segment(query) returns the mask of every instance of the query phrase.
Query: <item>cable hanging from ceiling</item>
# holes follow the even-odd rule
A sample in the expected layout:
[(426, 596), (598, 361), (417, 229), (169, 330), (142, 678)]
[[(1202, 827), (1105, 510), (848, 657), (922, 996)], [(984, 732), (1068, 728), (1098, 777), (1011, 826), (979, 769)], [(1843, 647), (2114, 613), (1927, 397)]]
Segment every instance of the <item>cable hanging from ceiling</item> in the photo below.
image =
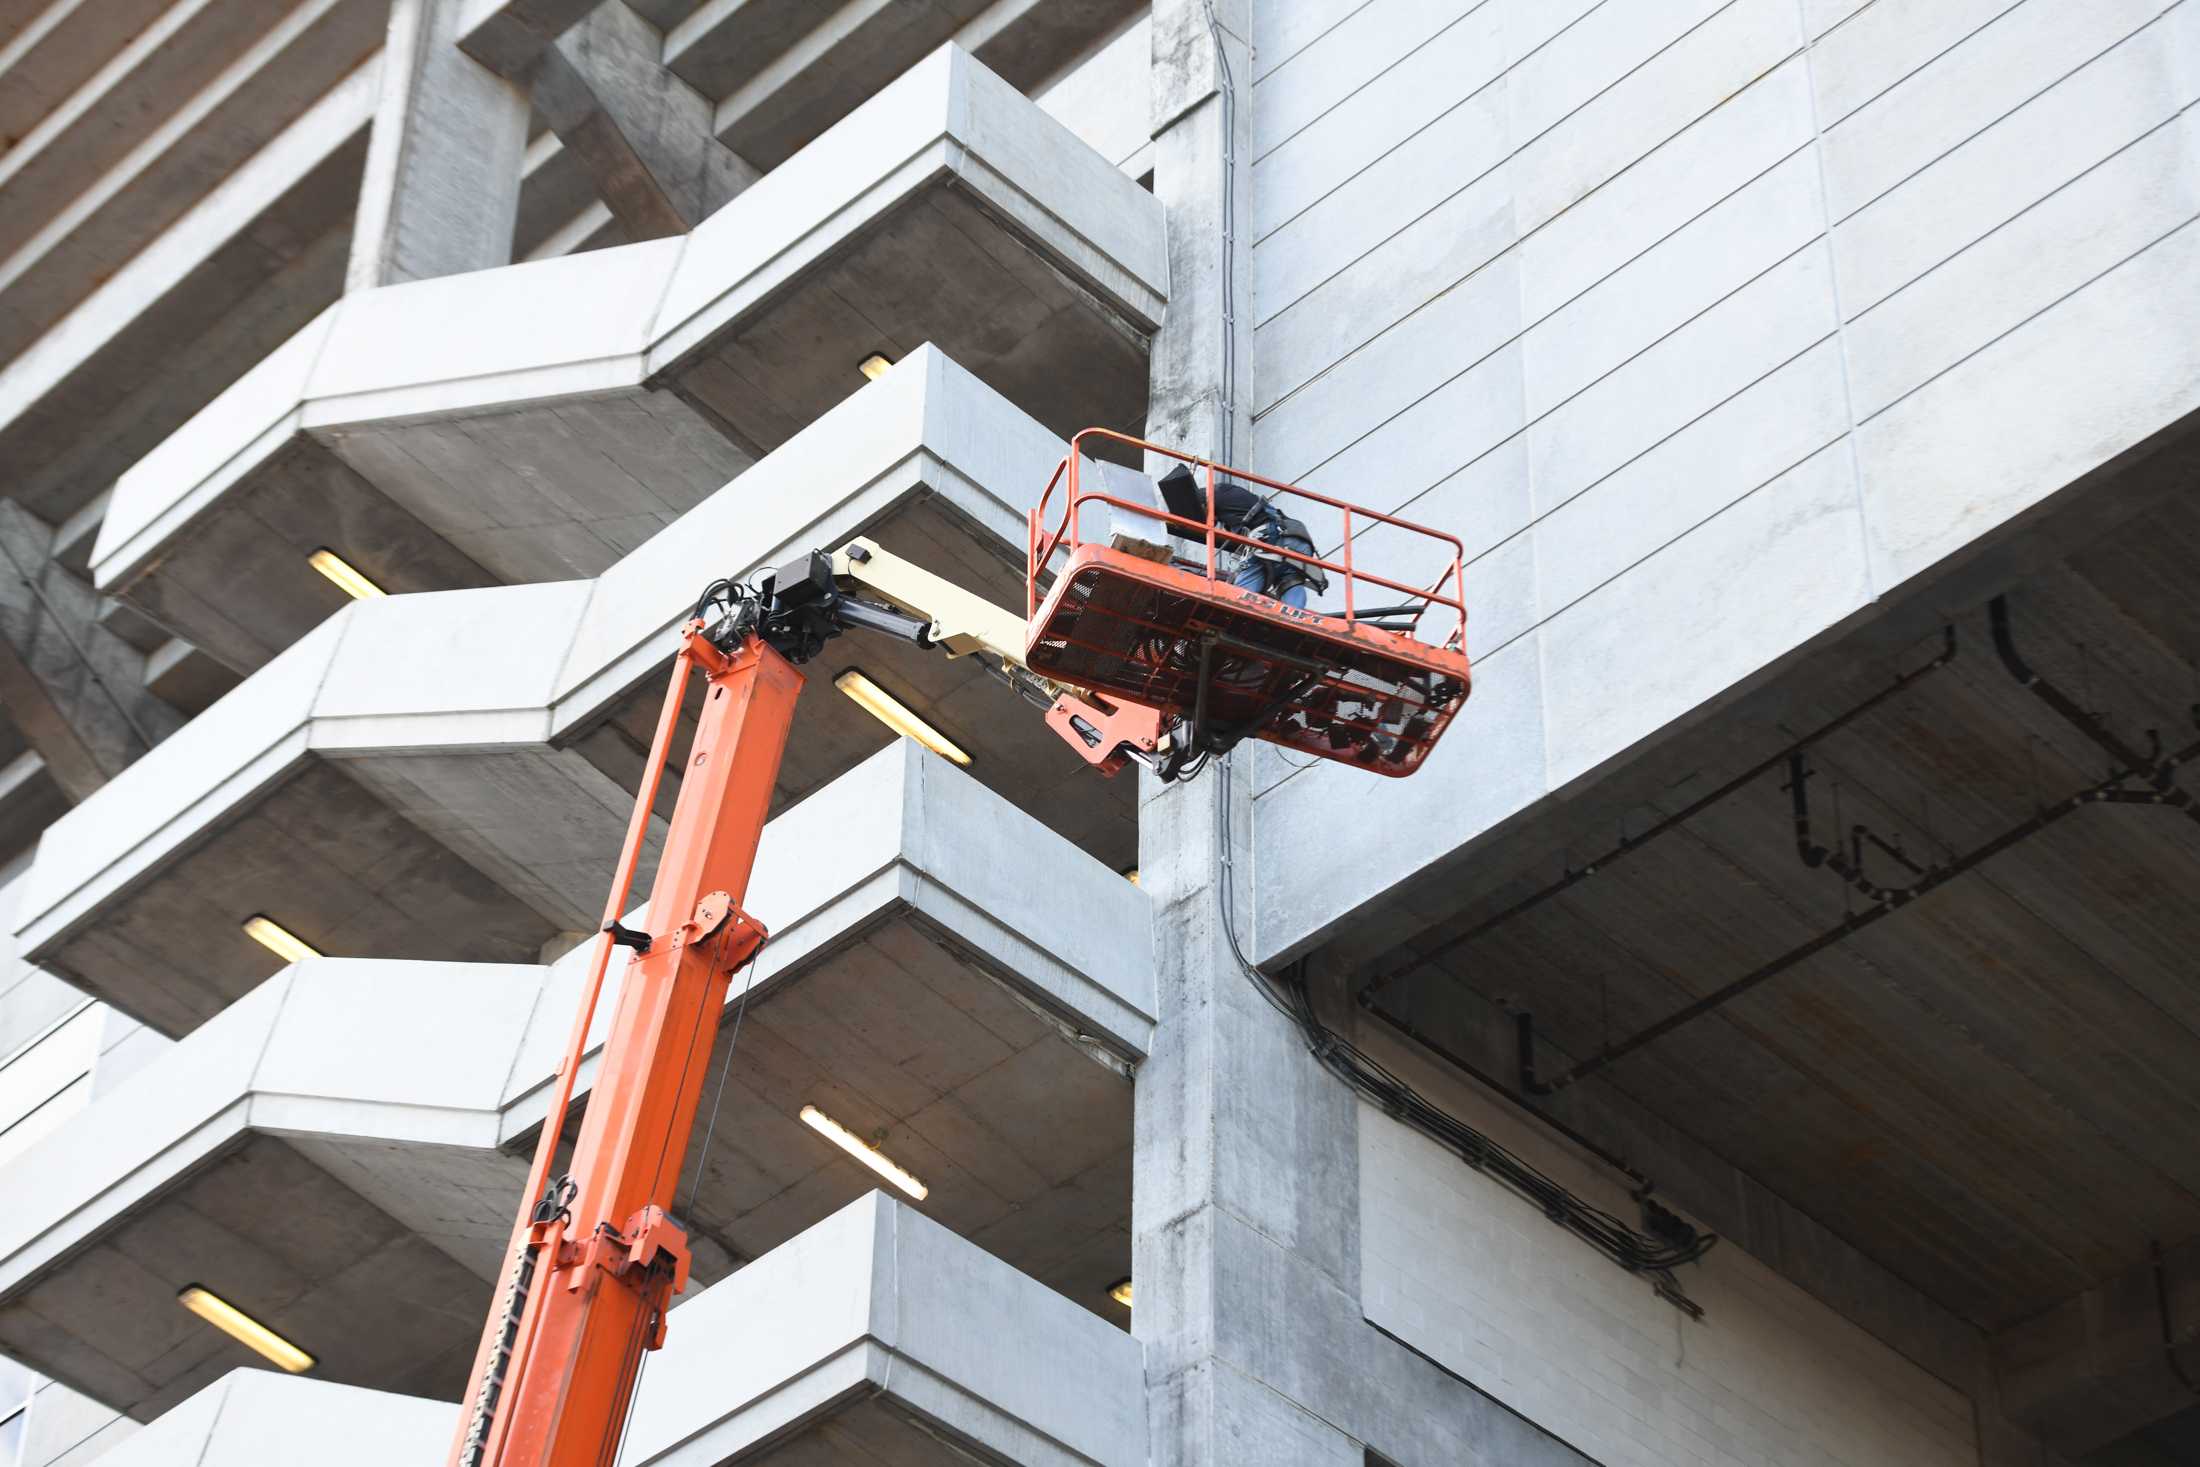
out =
[(1221, 853), (1218, 892), (1222, 930), (1233, 959), (1263, 998), (1295, 1026), (1317, 1063), (1359, 1095), (1537, 1207), (1548, 1218), (1627, 1271), (1649, 1279), (1656, 1294), (1694, 1319), (1705, 1311), (1684, 1290), (1673, 1271), (1703, 1258), (1719, 1241), (1652, 1200), (1648, 1183), (1633, 1194), (1652, 1232), (1644, 1232), (1582, 1198), (1481, 1131), (1443, 1109), (1321, 1019), (1312, 1000), (1303, 958), (1271, 978), (1248, 959), (1235, 932), (1231, 813), (1231, 772), (1226, 764), (1216, 770), (1215, 818)]

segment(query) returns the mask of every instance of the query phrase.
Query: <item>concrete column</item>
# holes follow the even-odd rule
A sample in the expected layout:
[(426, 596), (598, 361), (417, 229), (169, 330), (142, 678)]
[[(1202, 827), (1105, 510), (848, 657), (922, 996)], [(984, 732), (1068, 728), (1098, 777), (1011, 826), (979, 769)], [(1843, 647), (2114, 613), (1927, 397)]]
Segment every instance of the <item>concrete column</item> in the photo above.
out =
[[(1295, 1025), (1267, 1002), (1232, 950), (1231, 929), (1250, 947), (1252, 870), (1257, 844), (1245, 754), (1175, 787), (1146, 782), (1141, 794), (1141, 882), (1155, 902), (1159, 1029), (1137, 1080), (1134, 1167), (1134, 1332), (1145, 1345), (1154, 1467), (1242, 1463), (1362, 1467), (1372, 1450), (1393, 1461), (1578, 1467), (1584, 1458), (1367, 1325), (1360, 1306), (1357, 1098), (1313, 1059)], [(1249, 460), (1250, 334), (1243, 222), (1249, 217), (1246, 0), (1214, 0), (1238, 94), (1227, 107), (1201, 0), (1163, 0), (1155, 6), (1155, 189), (1169, 213), (1171, 286), (1165, 324), (1153, 344), (1148, 436), (1183, 448)], [(1232, 781), (1228, 813), (1233, 918), (1224, 922), (1222, 780)], [(1225, 113), (1231, 112), (1236, 188), (1234, 219), (1224, 209)], [(1234, 307), (1225, 310), (1224, 274), (1234, 274)], [(1226, 328), (1236, 334), (1233, 375)]]
[(0, 500), (0, 704), (50, 776), (72, 802), (83, 799), (181, 725), (180, 714), (146, 690), (145, 656), (96, 622), (100, 596), (52, 559), (55, 531), (12, 501)]
[[(1251, 318), (1249, 309), (1250, 59), (1245, 39), (1251, 0), (1217, 0), (1214, 13), (1228, 43), (1233, 100), (1221, 93), (1222, 70), (1202, 0), (1161, 0), (1154, 6), (1152, 52), (1154, 190), (1166, 208), (1169, 230), (1170, 293), (1165, 323), (1152, 342), (1148, 437), (1204, 453), (1223, 449), (1227, 440), (1233, 462), (1249, 459)], [(1235, 209), (1225, 219), (1225, 152), (1234, 161)], [(1226, 304), (1223, 286), (1225, 244), (1229, 251), (1233, 289)], [(1231, 428), (1224, 432), (1222, 405), (1226, 394), (1232, 399)], [(1235, 346), (1235, 372), (1226, 371), (1225, 342)], [(1232, 115), (1230, 146), (1225, 150), (1224, 114)]]
[(663, 35), (626, 5), (604, 5), (560, 37), (542, 54), (534, 85), (534, 102), (562, 143), (586, 168), (598, 194), (632, 241), (684, 233), (756, 179), (759, 173), (717, 139), (713, 127), (713, 105), (662, 66)]
[(348, 291), (499, 266), (509, 262), (531, 109), (526, 92), (457, 49), (456, 36), (464, 0), (393, 0), (375, 113), (346, 281)]

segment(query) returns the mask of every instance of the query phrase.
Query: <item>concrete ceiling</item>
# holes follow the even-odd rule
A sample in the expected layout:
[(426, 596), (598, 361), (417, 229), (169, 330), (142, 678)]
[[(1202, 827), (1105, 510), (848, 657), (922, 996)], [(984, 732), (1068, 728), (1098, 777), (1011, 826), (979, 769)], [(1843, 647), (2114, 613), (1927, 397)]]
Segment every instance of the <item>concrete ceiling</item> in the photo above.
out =
[(166, 1034), (182, 1034), (211, 1018), (284, 966), (284, 960), (242, 932), (244, 919), (266, 913), (317, 949), (331, 954), (492, 962), (530, 962), (561, 927), (507, 891), (376, 795), (338, 763), (309, 761), (250, 803), (155, 878), (134, 884), (101, 918), (41, 960), (43, 966)]
[[(1957, 656), (1808, 747), (1812, 838), (1833, 846), (1859, 825), (1903, 854), (1866, 842), (1864, 872), (1889, 888), (1983, 846), (2108, 774), (2116, 762), (2015, 678), (1996, 655), (1985, 605), (2004, 595), (2021, 657), (2131, 745), (2176, 750), (2200, 740), (2200, 619), (2190, 596), (2200, 514), (2186, 489), (2196, 461), (2189, 439), (2175, 438), (2064, 496), (2049, 514), (1657, 748), (1603, 785), (1370, 917), (1330, 955), (1371, 976), (1427, 959), (1376, 995), (1378, 1010), (1458, 1054), (1489, 1054), (1492, 1029), (1532, 1011), (1546, 1078), (1874, 908), (1872, 899), (1799, 856), (1785, 759), (1648, 843), (1614, 849), (1934, 658), (1943, 623), (1955, 627)], [(2200, 1232), (2200, 970), (2200, 819), (2160, 805), (2089, 804), (1586, 1079), (1696, 1138), (1960, 1317), (1990, 1331), (2018, 1323)], [(1596, 870), (1531, 903), (1569, 870)]]
[(141, 1421), (150, 1421), (230, 1370), (263, 1361), (176, 1304), (177, 1291), (195, 1282), (209, 1288), (310, 1350), (322, 1378), (447, 1397), (460, 1393), (491, 1288), (275, 1136), (257, 1135), (210, 1159), (197, 1174), (140, 1208), (57, 1272), (0, 1307), (0, 1340), (8, 1354)]

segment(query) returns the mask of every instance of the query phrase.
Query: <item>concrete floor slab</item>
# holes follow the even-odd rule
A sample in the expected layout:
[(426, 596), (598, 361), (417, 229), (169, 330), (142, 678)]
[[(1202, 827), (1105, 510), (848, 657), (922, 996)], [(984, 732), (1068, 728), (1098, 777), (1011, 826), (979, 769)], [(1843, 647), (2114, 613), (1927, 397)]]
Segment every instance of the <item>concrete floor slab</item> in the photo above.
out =
[(342, 606), (343, 594), (308, 567), (306, 555), (327, 545), (390, 590), (426, 590), (596, 575), (864, 383), (858, 365), (874, 353), (898, 360), (931, 341), (1057, 432), (1143, 422), (1145, 337), (1159, 320), (1165, 272), (1162, 217), (1152, 197), (965, 53), (949, 46), (912, 69), (686, 236), (354, 294), (291, 340), (121, 477), (92, 557), (98, 584), (236, 669), (256, 668)]
[[(197, 1328), (172, 1300), (185, 1283), (209, 1286), (321, 1356), (324, 1378), (385, 1389), (456, 1393), (471, 1353), (590, 955), (585, 945), (550, 966), (314, 959), (286, 968), (0, 1170), (0, 1189), (24, 1202), (0, 1222), (0, 1341), (15, 1358), (147, 1421), (246, 1358)], [(862, 1194), (874, 1179), (796, 1119), (807, 1103), (869, 1135), (930, 1185), (924, 1212), (1096, 1314), (1122, 1322), (1105, 1289), (1129, 1271), (1131, 1069), (1149, 1044), (1155, 1000), (1146, 897), (933, 757), (899, 744), (769, 825), (747, 904), (774, 934), (722, 1024), (706, 1124), (691, 1144), (680, 1216), (695, 1240), (698, 1281), (710, 1283)], [(585, 1105), (599, 1055), (592, 1047), (579, 1074), (575, 1106)], [(598, 1045), (614, 1006), (598, 1007)]]
[[(25, 954), (169, 1034), (185, 1033), (272, 974), (280, 962), (241, 934), (244, 917), (266, 913), (326, 953), (367, 957), (526, 961), (557, 932), (592, 928), (638, 786), (669, 656), (698, 589), (715, 576), (771, 569), (807, 551), (865, 533), (1006, 605), (1021, 597), (1021, 524), (1063, 449), (1061, 442), (937, 352), (926, 350), (903, 362), (596, 579), (359, 602), (296, 644), (46, 832), (14, 920)], [(973, 753), (975, 777), (1118, 870), (1135, 862), (1134, 786), (1098, 778), (1052, 734), (982, 668), (908, 646), (843, 638), (811, 665), (777, 799), (780, 809), (821, 788), (893, 737), (831, 685), (839, 669), (856, 662)]]
[[(973, 1461), (1130, 1467), (1147, 1454), (1142, 1352), (1135, 1339), (1088, 1316), (1006, 1264), (875, 1191), (841, 1209), (677, 1311), (665, 1347), (642, 1377), (622, 1461), (642, 1467), (706, 1467), (734, 1463), (813, 1467), (948, 1467)], [(457, 1426), (456, 1405), (235, 1368), (101, 1460), (119, 1467), (261, 1467), (431, 1460)]]

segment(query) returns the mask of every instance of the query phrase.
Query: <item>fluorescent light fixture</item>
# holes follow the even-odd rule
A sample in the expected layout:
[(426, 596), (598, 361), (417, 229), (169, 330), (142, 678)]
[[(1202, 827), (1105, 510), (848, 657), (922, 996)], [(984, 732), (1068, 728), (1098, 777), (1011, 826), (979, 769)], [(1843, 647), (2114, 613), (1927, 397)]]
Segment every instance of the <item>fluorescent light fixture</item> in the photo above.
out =
[(316, 1362), (315, 1357), (220, 1297), (198, 1285), (190, 1285), (178, 1292), (177, 1300), (186, 1309), (287, 1371), (301, 1373), (312, 1369)]
[(864, 358), (858, 367), (867, 380), (876, 381), (894, 366), (892, 360), (882, 354), (874, 353)]
[(255, 915), (242, 922), (242, 931), (289, 963), (322, 956), (321, 952), (300, 939), (294, 934), (264, 915)]
[(353, 598), (361, 600), (380, 598), (386, 595), (385, 591), (333, 551), (324, 547), (311, 553), (308, 558), (309, 565)]
[(851, 668), (836, 676), (835, 686), (895, 732), (914, 739), (927, 748), (961, 766), (970, 766), (971, 757), (899, 700), (879, 686), (861, 671)]
[(878, 1174), (918, 1201), (928, 1197), (927, 1186), (849, 1129), (827, 1116), (812, 1105), (805, 1105), (800, 1112), (801, 1120)]
[(1109, 1297), (1126, 1308), (1133, 1307), (1133, 1280), (1127, 1276), (1109, 1287), (1107, 1291)]

